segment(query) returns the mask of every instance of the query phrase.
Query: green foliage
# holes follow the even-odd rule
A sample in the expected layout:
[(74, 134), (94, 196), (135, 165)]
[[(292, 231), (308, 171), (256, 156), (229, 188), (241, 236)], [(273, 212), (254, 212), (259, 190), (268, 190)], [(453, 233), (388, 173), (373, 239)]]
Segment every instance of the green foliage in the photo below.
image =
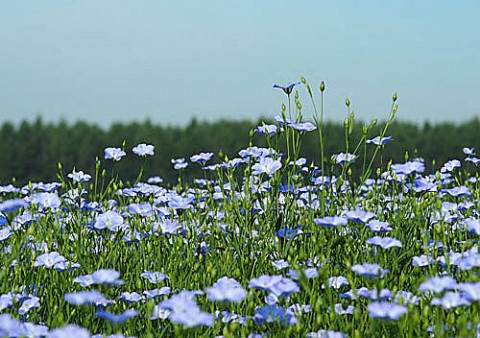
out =
[[(105, 130), (82, 121), (72, 125), (62, 122), (55, 124), (46, 124), (39, 118), (33, 122), (22, 122), (18, 127), (6, 122), (0, 129), (0, 184), (7, 185), (14, 179), (18, 185), (25, 184), (29, 181), (54, 181), (58, 162), (62, 163), (64, 174), (71, 172), (73, 168), (91, 173), (95, 172), (95, 158), (97, 157), (103, 162), (103, 149), (107, 147), (121, 147), (124, 140), (127, 153), (140, 142), (154, 145), (156, 154), (144, 169), (143, 177), (159, 176), (171, 185), (176, 183), (178, 175), (170, 163), (170, 158), (185, 157), (204, 151), (221, 152), (230, 158), (236, 157), (238, 150), (243, 148), (251, 141), (253, 145), (266, 146), (265, 137), (256, 134), (249, 140), (249, 131), (261, 124), (262, 120), (255, 122), (247, 121), (235, 122), (223, 120), (213, 123), (200, 122), (194, 119), (184, 128), (155, 125), (148, 121), (142, 123), (122, 124), (118, 123)], [(411, 157), (424, 157), (427, 170), (437, 169), (449, 159), (465, 157), (461, 151), (463, 147), (474, 147), (480, 150), (480, 120), (477, 118), (462, 124), (443, 123), (434, 125), (427, 123), (422, 126), (409, 123), (395, 121), (390, 125), (387, 135), (392, 136), (395, 141), (388, 144), (376, 158), (373, 167), (384, 166), (391, 160), (396, 163), (404, 162), (406, 151)], [(323, 152), (326, 159), (346, 147), (343, 123), (323, 122)], [(132, 181), (136, 179), (142, 161), (134, 156), (130, 156), (114, 165), (124, 181)], [(308, 133), (303, 137), (300, 155), (320, 164), (321, 152), (319, 148), (318, 137), (315, 133)], [(350, 134), (350, 145), (356, 145), (362, 136), (362, 123), (356, 122)], [(201, 176), (199, 166), (192, 166), (185, 171), (185, 180)], [(385, 126), (385, 122), (380, 122), (369, 131), (368, 139), (379, 135)], [(367, 146), (367, 158), (371, 158), (376, 147)], [(359, 177), (361, 173), (358, 168), (352, 175)], [(113, 163), (103, 163), (108, 167)]]

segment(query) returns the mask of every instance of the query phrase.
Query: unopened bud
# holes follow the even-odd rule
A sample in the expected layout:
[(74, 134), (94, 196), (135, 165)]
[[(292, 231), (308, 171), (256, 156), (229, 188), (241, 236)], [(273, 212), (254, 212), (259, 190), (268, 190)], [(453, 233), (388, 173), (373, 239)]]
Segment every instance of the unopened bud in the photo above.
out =
[(350, 99), (349, 101), (348, 96), (345, 100), (345, 103), (348, 108), (350, 105)]
[(397, 94), (395, 91), (392, 98), (393, 102), (396, 102), (397, 98)]
[(320, 91), (323, 92), (325, 91), (325, 83), (323, 80), (320, 84)]

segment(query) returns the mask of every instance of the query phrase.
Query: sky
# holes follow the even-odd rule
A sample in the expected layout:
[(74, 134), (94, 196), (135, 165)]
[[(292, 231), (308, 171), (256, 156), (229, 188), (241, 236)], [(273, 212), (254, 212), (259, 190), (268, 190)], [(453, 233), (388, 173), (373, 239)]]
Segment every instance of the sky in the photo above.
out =
[[(235, 120), (256, 120), (262, 117), (273, 118), (287, 98), (282, 91), (272, 88), (273, 84), (285, 85), (304, 76), (314, 89), (315, 99), (319, 99), (318, 83), (325, 80), (325, 120), (342, 121), (346, 116), (345, 97), (349, 98), (357, 119), (367, 121), (387, 118), (393, 92), (398, 92), (398, 120), (422, 123), (452, 122), (461, 123), (480, 115), (480, 51), (478, 17), (480, 13), (480, 0), (368, 1), (349, 0), (339, 1), (305, 0), (294, 1), (274, 0), (178, 0), (174, 1), (156, 0), (129, 1), (123, 0), (30, 0), (14, 1), (0, 0), (0, 123), (7, 121), (17, 124), (23, 120), (33, 121), (40, 115), (44, 122), (83, 121), (105, 127), (115, 122), (150, 121), (157, 124), (179, 126), (187, 125), (194, 116), (198, 121)], [(310, 121), (313, 113), (305, 88), (298, 86), (304, 118)]]

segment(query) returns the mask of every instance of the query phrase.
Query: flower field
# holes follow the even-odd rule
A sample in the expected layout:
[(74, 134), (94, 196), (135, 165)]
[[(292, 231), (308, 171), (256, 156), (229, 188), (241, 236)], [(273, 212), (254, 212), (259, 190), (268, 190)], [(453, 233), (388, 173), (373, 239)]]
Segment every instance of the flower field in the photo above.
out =
[[(345, 121), (346, 148), (328, 157), (324, 154), (322, 129), (324, 83), (320, 84), (319, 117), (311, 87), (301, 78), (315, 111), (312, 122), (304, 122), (299, 94), (292, 91), (299, 83), (276, 87), (283, 90), (288, 101), (275, 119), (275, 124), (258, 126), (255, 132), (265, 135), (270, 147), (260, 148), (250, 143), (234, 158), (208, 152), (170, 161), (178, 173), (178, 185), (164, 186), (160, 177), (143, 178), (141, 169), (136, 182), (124, 182), (114, 166), (126, 156), (140, 156), (148, 167), (148, 157), (158, 156), (153, 145), (143, 143), (129, 149), (123, 144), (106, 148), (94, 173), (85, 173), (77, 168), (65, 177), (59, 173), (57, 182), (36, 182), (19, 188), (11, 184), (0, 186), (0, 337), (427, 337), (480, 337), (480, 257), (477, 241), (480, 231), (478, 159), (473, 148), (459, 149), (458, 156), (443, 164), (435, 172), (427, 173), (422, 159), (406, 157), (404, 163), (384, 163), (373, 169), (373, 161), (392, 140), (387, 134), (387, 129), (397, 110), (395, 93), (387, 125), (380, 135), (368, 135), (373, 124), (364, 127), (364, 136), (358, 144), (349, 144), (348, 137), (355, 120), (347, 98), (348, 115)], [(306, 133), (319, 133), (320, 164), (299, 156), (302, 136)], [(201, 166), (204, 175), (191, 182), (184, 181), (182, 174), (192, 166)], [(103, 169), (104, 162), (111, 162), (112, 172)]]

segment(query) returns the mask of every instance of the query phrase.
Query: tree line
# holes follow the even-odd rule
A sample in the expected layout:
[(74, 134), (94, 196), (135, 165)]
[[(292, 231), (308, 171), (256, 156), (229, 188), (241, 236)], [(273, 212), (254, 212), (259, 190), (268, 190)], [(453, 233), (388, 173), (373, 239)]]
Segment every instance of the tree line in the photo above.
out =
[[(128, 124), (116, 123), (105, 129), (83, 122), (69, 124), (65, 122), (53, 123), (44, 123), (40, 117), (33, 122), (24, 121), (17, 126), (5, 122), (0, 129), (0, 185), (6, 185), (13, 182), (18, 186), (30, 182), (49, 182), (58, 180), (57, 175), (59, 171), (58, 163), (62, 163), (62, 171), (65, 176), (75, 168), (94, 175), (97, 157), (101, 162), (102, 168), (115, 169), (123, 180), (134, 181), (143, 165), (143, 177), (159, 176), (167, 183), (173, 184), (178, 179), (178, 172), (174, 170), (170, 159), (185, 157), (188, 161), (190, 156), (202, 152), (221, 152), (231, 158), (238, 156), (238, 151), (246, 147), (250, 144), (263, 147), (267, 145), (264, 135), (251, 132), (263, 121), (233, 121), (221, 120), (213, 123), (201, 122), (194, 118), (186, 127), (176, 127), (156, 125), (149, 121)], [(407, 156), (424, 158), (427, 170), (438, 169), (448, 160), (455, 158), (463, 160), (465, 156), (462, 152), (463, 147), (474, 147), (480, 153), (480, 119), (476, 118), (462, 124), (444, 123), (420, 125), (398, 121), (391, 124), (386, 135), (392, 136), (394, 140), (386, 145), (376, 163), (386, 163), (390, 160), (396, 163), (404, 163)], [(346, 151), (344, 126), (340, 123), (326, 122), (323, 127), (325, 153), (327, 158), (334, 154)], [(300, 155), (319, 164), (320, 158), (318, 133), (314, 131), (303, 135)], [(155, 145), (155, 155), (145, 161), (132, 153), (131, 149), (140, 142)], [(127, 155), (118, 164), (104, 159), (104, 149), (108, 147), (122, 147), (123, 144)], [(362, 135), (362, 123), (357, 122), (350, 136), (350, 152)], [(185, 170), (187, 177), (201, 177), (200, 167), (194, 164)], [(380, 123), (370, 131), (368, 139), (379, 135), (384, 124)], [(373, 146), (368, 145), (368, 153), (372, 154)]]

